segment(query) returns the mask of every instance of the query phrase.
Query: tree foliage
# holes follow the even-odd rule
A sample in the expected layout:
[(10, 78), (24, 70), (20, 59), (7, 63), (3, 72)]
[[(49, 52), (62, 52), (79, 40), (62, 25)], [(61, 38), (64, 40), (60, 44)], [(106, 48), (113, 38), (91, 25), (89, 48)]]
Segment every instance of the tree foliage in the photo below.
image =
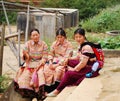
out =
[(45, 0), (45, 1), (42, 5), (43, 7), (47, 7), (62, 8), (75, 8), (79, 10), (79, 14), (80, 20), (86, 19), (93, 16), (97, 14), (102, 10), (100, 9), (103, 9), (107, 7), (113, 6), (119, 3), (120, 3), (120, 0)]
[[(40, 3), (40, 7), (44, 7), (57, 8), (74, 8), (79, 10), (79, 16), (80, 20), (84, 20), (89, 18), (92, 17), (97, 14), (103, 9), (108, 7), (115, 6), (115, 5), (120, 3), (120, 0), (45, 0), (41, 5)], [(10, 22), (11, 23), (15, 23), (16, 17), (16, 13), (12, 12), (9, 13), (8, 11), (8, 15)], [(0, 23), (5, 21), (4, 13), (1, 10), (0, 13)], [(33, 1), (31, 0), (30, 4), (32, 5), (33, 3)], [(19, 0), (17, 0), (15, 1), (19, 2)]]
[(104, 32), (112, 30), (120, 30), (120, 5), (117, 5), (117, 6), (110, 8), (108, 8), (103, 10), (97, 15), (84, 21), (85, 22), (81, 22), (81, 24), (87, 31), (94, 32)]

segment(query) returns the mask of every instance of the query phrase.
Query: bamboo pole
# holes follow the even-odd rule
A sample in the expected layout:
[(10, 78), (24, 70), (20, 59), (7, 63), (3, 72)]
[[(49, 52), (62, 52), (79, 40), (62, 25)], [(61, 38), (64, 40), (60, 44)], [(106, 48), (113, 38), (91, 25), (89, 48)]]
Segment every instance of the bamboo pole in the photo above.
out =
[(18, 64), (19, 68), (21, 64), (20, 57), (20, 30), (18, 30)]
[(9, 68), (11, 69), (15, 72), (17, 72), (15, 68), (14, 70), (14, 67), (13, 67), (9, 64), (6, 62), (7, 66), (11, 67)]
[[(12, 33), (10, 25), (7, 14), (5, 6), (3, 1), (1, 1), (2, 3), (2, 5), (5, 16), (9, 30), (9, 34), (13, 34)], [(8, 44), (12, 44), (13, 48), (12, 46), (13, 50), (12, 48), (11, 50), (17, 51), (17, 48), (15, 43), (14, 40), (9, 40), (9, 41), (8, 43), (8, 39), (7, 42)], [(15, 51), (15, 53), (16, 53), (16, 52)]]
[[(17, 48), (15, 42), (12, 40), (7, 39), (6, 41), (10, 47), (10, 48), (13, 52), (17, 59), (18, 54), (17, 56)], [(5, 16), (9, 30), (9, 34), (13, 33), (12, 32), (11, 29), (8, 18), (5, 6), (3, 1), (1, 1), (2, 3), (2, 5)]]
[[(9, 39), (10, 38), (17, 37), (18, 36), (18, 32), (13, 34), (7, 35), (5, 35), (5, 40)], [(23, 34), (23, 31), (21, 31), (20, 34)], [(1, 36), (0, 39), (1, 41)]]
[(17, 59), (18, 59), (18, 55), (17, 51), (14, 46), (12, 42), (8, 39), (6, 41), (11, 50)]
[(5, 28), (5, 24), (3, 24), (2, 27), (1, 39), (0, 50), (0, 77), (2, 74), (2, 69), (3, 57), (4, 45), (4, 40)]
[(25, 38), (25, 42), (27, 42), (28, 38), (28, 34), (29, 22), (29, 14), (30, 16), (29, 12), (30, 8), (28, 4), (27, 16), (27, 22), (26, 27)]
[(5, 16), (9, 30), (10, 34), (12, 33), (11, 29), (7, 15), (6, 9), (5, 8), (3, 0), (2, 2), (1, 0), (2, 4), (2, 5)]

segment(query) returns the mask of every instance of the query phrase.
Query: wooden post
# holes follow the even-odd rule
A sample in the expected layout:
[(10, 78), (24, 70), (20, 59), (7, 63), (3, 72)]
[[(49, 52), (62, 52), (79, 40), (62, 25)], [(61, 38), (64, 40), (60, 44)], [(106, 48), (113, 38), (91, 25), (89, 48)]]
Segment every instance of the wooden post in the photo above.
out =
[(5, 28), (5, 24), (3, 24), (2, 27), (1, 39), (0, 46), (0, 77), (2, 74), (2, 68), (3, 56), (4, 44), (4, 40)]

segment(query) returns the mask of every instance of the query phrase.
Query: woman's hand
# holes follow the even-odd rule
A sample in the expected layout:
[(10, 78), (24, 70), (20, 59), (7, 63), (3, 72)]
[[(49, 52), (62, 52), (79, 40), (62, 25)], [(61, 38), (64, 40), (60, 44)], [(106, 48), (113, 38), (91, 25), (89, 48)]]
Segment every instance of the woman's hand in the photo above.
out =
[(36, 67), (36, 71), (40, 70), (38, 69), (44, 66), (46, 61), (45, 59), (42, 59), (38, 65)]
[(23, 54), (22, 59), (26, 61), (28, 61), (30, 58), (29, 54), (27, 53), (29, 52), (23, 51)]
[(64, 58), (66, 59), (61, 59), (61, 62), (60, 60), (59, 65), (63, 66), (67, 66), (69, 58)]
[(44, 66), (46, 62), (45, 58), (44, 60), (43, 58), (40, 62), (40, 66)]
[(48, 61), (53, 61), (53, 56), (49, 55), (48, 57)]
[(69, 58), (66, 58), (64, 61), (64, 66), (67, 66)]
[(67, 70), (71, 71), (75, 71), (75, 68), (73, 68), (69, 66), (68, 65)]
[(57, 69), (55, 68), (59, 66), (58, 64), (49, 64), (49, 68), (52, 70), (53, 70)]

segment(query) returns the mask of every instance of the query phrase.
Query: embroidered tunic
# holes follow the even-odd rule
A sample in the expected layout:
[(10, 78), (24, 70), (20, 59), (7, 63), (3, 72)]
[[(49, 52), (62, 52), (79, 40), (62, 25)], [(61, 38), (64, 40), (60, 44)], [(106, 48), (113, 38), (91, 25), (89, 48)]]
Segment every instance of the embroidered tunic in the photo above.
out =
[[(61, 45), (56, 42), (58, 41), (53, 42), (53, 44), (51, 46), (50, 55), (51, 55), (53, 59), (53, 63), (56, 63), (51, 66), (59, 65), (58, 64), (58, 63), (65, 59), (65, 58), (69, 56), (70, 52), (72, 52), (72, 45), (69, 41), (65, 40), (64, 41), (62, 45)], [(61, 80), (63, 76), (65, 71), (64, 66), (57, 66), (55, 69), (51, 69), (49, 64), (46, 64), (44, 67), (44, 71), (45, 83), (46, 85), (50, 85), (54, 83), (54, 82), (58, 80), (59, 77), (59, 82)]]
[[(31, 40), (27, 42), (26, 41), (25, 46), (23, 50), (24, 51), (28, 53), (30, 58), (28, 63), (29, 64), (24, 67), (21, 67), (18, 71), (14, 80), (15, 86), (15, 90), (21, 94), (22, 96), (31, 97), (37, 94), (36, 92), (40, 90), (39, 87), (43, 85), (45, 80), (43, 80), (44, 76), (43, 72), (38, 73), (39, 71), (43, 71), (43, 67), (36, 72), (36, 67), (39, 66), (40, 63), (42, 58), (46, 59), (48, 54), (48, 49), (47, 44), (43, 41), (40, 40), (38, 43), (33, 43), (35, 42)], [(35, 80), (37, 80), (35, 84), (33, 85), (31, 85), (32, 77), (35, 73), (38, 78)], [(34, 86), (35, 85), (37, 86)]]
[(47, 58), (48, 48), (45, 42), (41, 41), (41, 40), (36, 44), (31, 40), (27, 42), (26, 42), (25, 46), (24, 51), (27, 51), (31, 59), (30, 59), (29, 63), (29, 67), (31, 68), (35, 68), (38, 64), (40, 61), (38, 61), (42, 59), (40, 58), (45, 58), (46, 59)]

